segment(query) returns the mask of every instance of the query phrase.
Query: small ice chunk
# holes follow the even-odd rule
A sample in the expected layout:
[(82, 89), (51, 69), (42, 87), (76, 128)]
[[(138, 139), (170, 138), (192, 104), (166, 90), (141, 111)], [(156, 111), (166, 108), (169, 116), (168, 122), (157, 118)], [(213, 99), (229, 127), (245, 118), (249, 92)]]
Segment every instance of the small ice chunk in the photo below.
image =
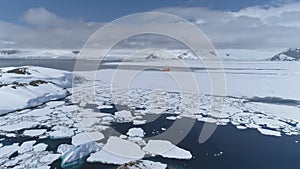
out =
[(172, 144), (171, 142), (163, 140), (149, 140), (148, 144), (143, 148), (143, 151), (155, 155), (160, 155), (163, 157), (167, 158), (184, 159), (191, 159), (192, 157), (191, 153), (188, 151), (178, 147)]
[(103, 139), (104, 137), (104, 135), (100, 132), (82, 132), (84, 133), (80, 133), (72, 137), (72, 144), (74, 145), (78, 145), (93, 141), (98, 141)]
[(45, 129), (34, 129), (30, 130), (25, 130), (23, 134), (27, 136), (29, 136), (34, 137), (39, 136), (43, 134), (48, 130)]
[(133, 120), (133, 125), (141, 125), (146, 123), (146, 120)]
[(107, 142), (101, 150), (95, 153), (90, 155), (90, 157), (86, 160), (89, 162), (99, 162), (111, 164), (124, 164), (129, 162), (138, 160), (143, 158), (145, 154), (138, 145), (130, 141), (124, 140), (120, 138), (116, 137), (110, 137)]
[(176, 120), (178, 118), (175, 116), (169, 116), (165, 118), (168, 120)]
[(110, 109), (114, 107), (111, 105), (101, 105), (96, 108), (101, 109)]
[(5, 135), (8, 137), (16, 137), (16, 134), (12, 133), (9, 133)]
[(131, 137), (144, 137), (145, 132), (144, 132), (142, 128), (132, 128), (128, 130), (127, 135)]
[(266, 135), (275, 136), (280, 137), (281, 136), (281, 132), (267, 129), (259, 128), (257, 128), (260, 133)]
[(33, 150), (33, 145), (37, 142), (34, 140), (30, 141), (27, 141), (22, 143), (22, 144), (18, 150), (18, 153), (21, 154), (28, 152), (32, 150)]
[(236, 128), (241, 130), (248, 129), (246, 128), (248, 127), (239, 125), (237, 126), (236, 127)]

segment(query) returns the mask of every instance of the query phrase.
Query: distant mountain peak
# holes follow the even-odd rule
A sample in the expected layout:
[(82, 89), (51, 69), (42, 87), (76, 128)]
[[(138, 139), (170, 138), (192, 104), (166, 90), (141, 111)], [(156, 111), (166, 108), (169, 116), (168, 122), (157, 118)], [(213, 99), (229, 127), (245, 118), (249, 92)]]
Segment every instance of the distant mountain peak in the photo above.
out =
[(269, 60), (274, 61), (299, 61), (300, 59), (300, 49), (298, 48), (290, 48), (286, 50), (282, 52), (281, 52), (269, 59)]

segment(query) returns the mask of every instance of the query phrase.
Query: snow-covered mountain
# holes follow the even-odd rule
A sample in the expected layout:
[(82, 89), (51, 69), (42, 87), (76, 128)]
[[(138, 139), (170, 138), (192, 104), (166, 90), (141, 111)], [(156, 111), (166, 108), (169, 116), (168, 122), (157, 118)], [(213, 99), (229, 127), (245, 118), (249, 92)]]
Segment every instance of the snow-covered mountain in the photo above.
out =
[(18, 59), (23, 58), (34, 59), (47, 58), (45, 59), (54, 58), (66, 59), (69, 58), (76, 58), (76, 57), (79, 53), (80, 52), (76, 50), (60, 49), (55, 50), (53, 49), (23, 49), (19, 50), (13, 49), (0, 49), (0, 58), (13, 58)]
[[(183, 60), (199, 60), (204, 59), (200, 57), (203, 56), (209, 56), (206, 58), (212, 58), (217, 55), (214, 51), (210, 51), (206, 52), (202, 51), (182, 50), (170, 50), (170, 53), (167, 53), (163, 51), (159, 50), (157, 50), (150, 54), (146, 57), (146, 60), (154, 60), (158, 59), (165, 60), (178, 60), (176, 59)], [(209, 57), (210, 56), (212, 57)]]
[(299, 61), (300, 59), (300, 49), (296, 48), (291, 48), (285, 51), (281, 52), (278, 54), (269, 59), (271, 61)]

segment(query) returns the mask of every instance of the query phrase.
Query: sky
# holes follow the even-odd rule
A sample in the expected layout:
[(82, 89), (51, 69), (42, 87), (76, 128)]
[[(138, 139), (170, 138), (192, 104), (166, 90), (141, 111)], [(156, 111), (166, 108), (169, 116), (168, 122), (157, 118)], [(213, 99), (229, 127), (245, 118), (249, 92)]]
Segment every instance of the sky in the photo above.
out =
[(127, 15), (143, 12), (160, 12), (172, 14), (183, 18), (191, 22), (207, 35), (216, 48), (225, 49), (265, 49), (299, 47), (300, 41), (300, 1), (294, 0), (185, 0), (112, 0), (108, 1), (82, 0), (53, 0), (49, 1), (43, 0), (29, 0), (25, 1), (17, 0), (2, 0), (0, 3), (0, 48), (43, 48), (59, 49), (63, 48), (72, 49), (78, 49), (82, 47), (86, 41), (93, 33), (106, 24), (114, 20)]

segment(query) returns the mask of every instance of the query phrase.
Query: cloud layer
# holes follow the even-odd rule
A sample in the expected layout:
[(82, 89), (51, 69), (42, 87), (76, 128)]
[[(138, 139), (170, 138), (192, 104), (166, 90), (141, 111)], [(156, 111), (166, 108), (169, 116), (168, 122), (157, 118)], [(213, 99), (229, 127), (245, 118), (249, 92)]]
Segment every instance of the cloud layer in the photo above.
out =
[[(187, 8), (173, 7), (153, 10), (159, 12), (164, 12), (176, 15), (184, 18), (193, 23), (210, 38), (217, 48), (229, 49), (245, 49), (280, 48), (299, 47), (300, 41), (300, 3), (291, 3), (275, 7), (257, 7), (259, 6), (250, 7), (237, 11), (226, 11), (210, 10), (206, 8), (194, 7), (185, 7)], [(43, 8), (33, 8), (27, 10), (20, 18), (24, 24), (18, 24), (0, 21), (0, 48), (81, 48), (84, 42), (98, 29), (106, 23), (87, 22), (82, 19), (72, 20), (58, 16), (54, 13)], [(126, 23), (125, 29), (130, 29), (130, 23)], [(132, 44), (140, 43), (132, 41), (126, 41)], [(152, 26), (158, 26), (154, 21)], [(141, 38), (136, 38), (138, 40), (145, 39)], [(162, 21), (166, 23), (171, 21)], [(140, 42), (142, 44), (148, 43)]]

